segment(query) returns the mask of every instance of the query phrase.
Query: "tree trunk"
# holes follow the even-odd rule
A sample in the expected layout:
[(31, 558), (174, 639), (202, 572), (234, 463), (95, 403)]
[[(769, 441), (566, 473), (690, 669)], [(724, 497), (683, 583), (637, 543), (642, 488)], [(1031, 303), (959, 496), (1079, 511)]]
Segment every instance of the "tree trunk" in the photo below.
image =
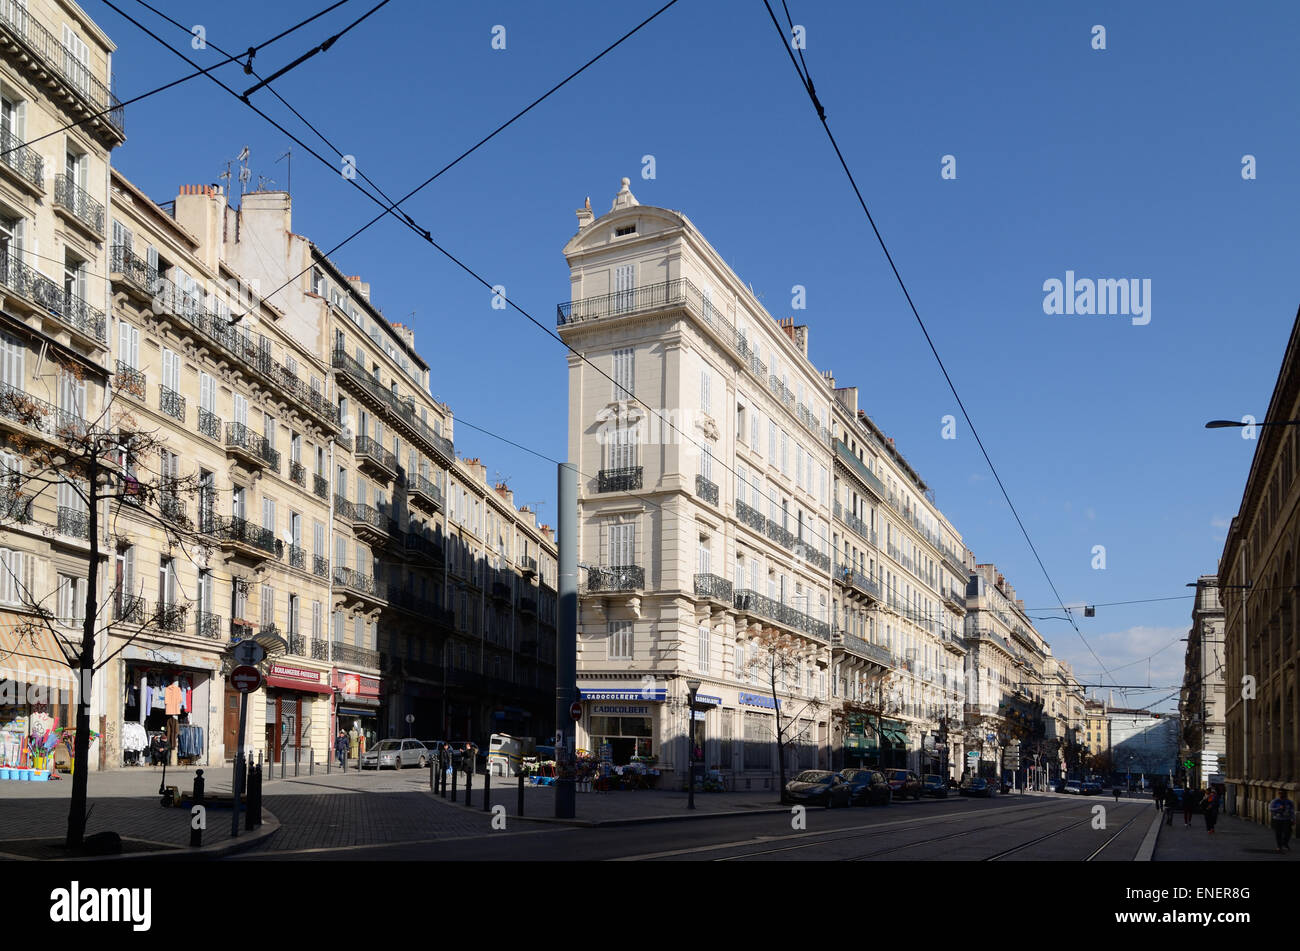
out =
[(784, 744), (782, 740), (782, 729), (776, 683), (776, 661), (774, 655), (770, 670), (770, 676), (776, 726), (776, 742), (778, 758), (779, 782), (780, 800), (783, 805), (786, 801), (786, 773), (784, 761)]
[(77, 692), (76, 730), (74, 743), (73, 782), (65, 844), (68, 849), (80, 849), (84, 838), (87, 806), (90, 733), (90, 713), (94, 668), (95, 627), (98, 613), (97, 595), (99, 545), (97, 499), (97, 466), (92, 459), (90, 469), (88, 511), (88, 530), (90, 545), (90, 562), (87, 574), (87, 585)]

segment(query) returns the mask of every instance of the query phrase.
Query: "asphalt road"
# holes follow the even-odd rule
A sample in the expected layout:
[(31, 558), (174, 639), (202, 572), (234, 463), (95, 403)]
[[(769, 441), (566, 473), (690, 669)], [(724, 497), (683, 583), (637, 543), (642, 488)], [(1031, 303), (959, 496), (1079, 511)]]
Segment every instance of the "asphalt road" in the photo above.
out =
[[(807, 809), (803, 829), (794, 828), (795, 817), (783, 815), (746, 816), (599, 828), (580, 828), (508, 820), (506, 830), (490, 830), (488, 815), (462, 834), (379, 845), (357, 845), (258, 850), (235, 857), (240, 860), (521, 861), (545, 860), (700, 861), (927, 861), (1006, 861), (1029, 860), (1090, 861), (1132, 861), (1155, 813), (1149, 801), (1114, 802), (1097, 798), (1023, 798), (1012, 795), (989, 800), (960, 798), (899, 803), (883, 808)], [(1104, 808), (1104, 828), (1093, 828), (1099, 819), (1093, 808)]]

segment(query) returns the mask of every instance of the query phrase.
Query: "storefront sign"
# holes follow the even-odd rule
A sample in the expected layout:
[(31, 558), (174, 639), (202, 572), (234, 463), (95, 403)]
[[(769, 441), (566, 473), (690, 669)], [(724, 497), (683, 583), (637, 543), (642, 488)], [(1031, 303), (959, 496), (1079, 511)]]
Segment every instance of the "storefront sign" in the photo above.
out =
[(706, 695), (697, 693), (695, 696), (695, 703), (716, 706), (722, 706), (722, 698), (710, 695)]
[(741, 692), (738, 698), (740, 704), (769, 709), (776, 709), (779, 702), (767, 696)]
[(627, 689), (579, 689), (579, 700), (633, 700), (665, 702), (667, 692), (666, 688), (648, 689), (631, 688)]
[(330, 688), (321, 683), (320, 673), (307, 668), (273, 662), (266, 680), (268, 685), (287, 689), (308, 690), (319, 692), (330, 692)]
[(646, 705), (602, 704), (596, 704), (590, 709), (593, 715), (649, 715), (651, 711), (650, 707)]
[(335, 670), (332, 678), (334, 686), (339, 687), (343, 699), (349, 702), (355, 702), (378, 705), (380, 694), (380, 679), (353, 673)]

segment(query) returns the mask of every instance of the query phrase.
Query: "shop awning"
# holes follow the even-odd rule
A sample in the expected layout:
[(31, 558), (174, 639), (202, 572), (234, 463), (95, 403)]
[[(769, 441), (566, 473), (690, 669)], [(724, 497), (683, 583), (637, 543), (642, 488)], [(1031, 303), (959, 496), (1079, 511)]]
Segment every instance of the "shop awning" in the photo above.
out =
[(906, 737), (903, 732), (895, 729), (891, 729), (886, 727), (883, 731), (884, 737), (891, 745), (906, 747)]
[[(66, 664), (65, 655), (44, 623), (36, 618), (12, 612), (0, 612), (0, 679), (35, 685), (57, 686), (61, 689), (74, 689), (76, 682), (75, 672)], [(76, 644), (69, 643), (70, 651), (80, 645)]]

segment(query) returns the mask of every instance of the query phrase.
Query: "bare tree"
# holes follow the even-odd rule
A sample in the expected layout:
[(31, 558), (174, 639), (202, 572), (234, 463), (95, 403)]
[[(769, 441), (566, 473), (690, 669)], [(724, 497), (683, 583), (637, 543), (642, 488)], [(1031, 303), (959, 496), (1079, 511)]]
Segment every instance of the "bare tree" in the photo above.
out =
[[(69, 849), (80, 848), (84, 837), (88, 791), (91, 698), (94, 675), (130, 642), (152, 631), (173, 629), (183, 610), (162, 602), (151, 614), (138, 593), (119, 590), (116, 582), (101, 596), (100, 561), (107, 548), (131, 537), (116, 531), (118, 520), (126, 512), (159, 528), (166, 546), (186, 556), (206, 544), (188, 516), (183, 498), (199, 491), (197, 476), (185, 477), (158, 465), (164, 444), (155, 432), (144, 432), (130, 412), (114, 410), (112, 397), (95, 420), (87, 421), (74, 410), (57, 408), (15, 389), (7, 388), (0, 392), (0, 416), (21, 424), (28, 432), (9, 437), (8, 447), (22, 458), (19, 470), (5, 472), (0, 490), (0, 527), (31, 523), (35, 501), (62, 493), (65, 500), (76, 504), (57, 510), (56, 524), (43, 527), (46, 536), (60, 531), (85, 537), (89, 545), (81, 617), (61, 618), (63, 605), (48, 603), (61, 597), (59, 589), (35, 593), (25, 579), (5, 566), (21, 604), (31, 613), (18, 630), (19, 637), (34, 640), (48, 633), (75, 675), (76, 709), (72, 794), (65, 843)], [(95, 662), (96, 644), (107, 643), (113, 633), (125, 638), (119, 649)], [(59, 622), (81, 623), (80, 642), (65, 635)], [(67, 363), (59, 369), (81, 383), (81, 367)]]
[(795, 727), (802, 716), (819, 711), (821, 704), (814, 698), (805, 699), (802, 707), (782, 720), (780, 692), (783, 688), (789, 693), (788, 686), (806, 662), (808, 643), (797, 636), (769, 627), (763, 627), (754, 642), (755, 650), (749, 663), (751, 669), (762, 674), (770, 687), (774, 703), (775, 725), (774, 738), (777, 752), (781, 800), (785, 801), (786, 776), (785, 753), (796, 735)]

